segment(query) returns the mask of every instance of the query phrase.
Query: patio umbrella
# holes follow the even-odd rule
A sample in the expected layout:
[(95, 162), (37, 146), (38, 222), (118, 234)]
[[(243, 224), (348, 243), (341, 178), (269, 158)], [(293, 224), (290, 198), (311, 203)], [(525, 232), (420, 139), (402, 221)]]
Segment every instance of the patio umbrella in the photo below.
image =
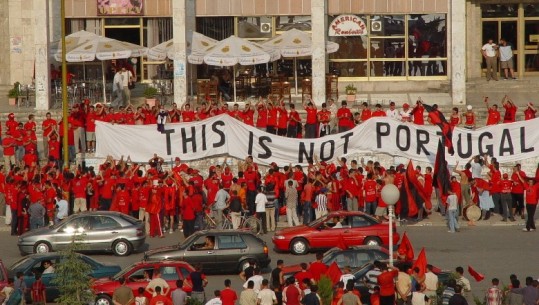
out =
[(246, 65), (255, 65), (269, 62), (272, 57), (263, 47), (244, 39), (237, 37), (233, 35), (215, 44), (215, 46), (208, 48), (204, 57), (204, 62), (209, 65), (218, 66), (233, 66), (234, 68), (233, 78), (234, 84), (234, 102), (236, 99), (235, 64)]
[[(82, 30), (71, 34), (65, 37), (66, 50), (68, 53), (76, 47), (83, 43), (84, 43), (98, 36), (98, 35), (94, 33)], [(61, 62), (62, 60), (62, 41), (58, 40), (51, 43), (51, 50), (50, 54), (54, 57), (55, 60)], [(83, 76), (86, 80), (86, 70), (83, 62)]]
[[(297, 57), (310, 56), (312, 55), (312, 41), (311, 34), (295, 29), (290, 29), (282, 34), (274, 37), (271, 39), (263, 43), (262, 45), (278, 50), (283, 57), (290, 58), (294, 58), (294, 66), (295, 88), (296, 94), (298, 93), (297, 72)], [(328, 41), (325, 48), (327, 53), (335, 53), (339, 48), (339, 44)]]
[[(96, 36), (88, 35), (84, 35), (84, 38), (79, 43), (79, 44), (69, 49), (66, 53), (66, 61), (71, 62), (86, 62), (95, 60), (96, 58), (102, 61), (102, 70), (103, 94), (104, 102), (106, 102), (106, 84), (103, 60), (122, 59), (132, 57), (139, 57), (145, 55), (148, 49), (142, 46), (105, 37), (93, 34)], [(60, 51), (59, 59), (61, 60), (62, 56)], [(79, 35), (75, 33), (74, 35)]]

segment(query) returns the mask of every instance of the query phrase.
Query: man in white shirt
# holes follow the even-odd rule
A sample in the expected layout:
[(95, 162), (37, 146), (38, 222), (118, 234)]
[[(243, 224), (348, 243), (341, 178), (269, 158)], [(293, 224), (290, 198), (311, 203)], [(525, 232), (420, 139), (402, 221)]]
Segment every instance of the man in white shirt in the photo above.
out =
[(425, 289), (424, 293), (430, 298), (436, 297), (436, 291), (438, 287), (438, 276), (432, 272), (433, 266), (429, 264), (427, 264), (427, 271), (425, 274)]
[(504, 73), (504, 79), (507, 80), (509, 75), (510, 75), (511, 79), (516, 80), (516, 78), (514, 75), (513, 57), (513, 53), (512, 46), (508, 44), (506, 40), (502, 38), (500, 41), (499, 51), (500, 57), (500, 68), (503, 69)]
[(405, 122), (409, 122), (413, 121), (413, 116), (411, 113), (412, 110), (410, 108), (408, 103), (404, 103), (402, 107), (403, 107), (399, 114), (401, 121)]
[(153, 278), (148, 284), (145, 289), (145, 291), (152, 295), (154, 298), (157, 294), (155, 288), (159, 286), (162, 290), (162, 294), (167, 296), (170, 289), (170, 288), (168, 284), (161, 276), (160, 270), (156, 269), (155, 268)]
[(495, 79), (493, 80), (498, 81), (497, 68), (497, 55), (498, 47), (494, 42), (493, 44), (493, 39), (489, 39), (487, 43), (481, 48), (481, 52), (486, 61), (486, 70), (487, 68), (486, 75), (487, 81), (490, 81), (490, 79)]
[(122, 80), (123, 100), (123, 106), (126, 106), (130, 104), (130, 98), (131, 94), (130, 93), (129, 84), (134, 81), (134, 78), (132, 72), (124, 67), (123, 66), (121, 70), (122, 72)]
[(115, 74), (113, 80), (113, 97), (115, 97), (111, 103), (112, 107), (117, 107), (122, 104), (123, 100), (123, 87), (122, 74), (122, 70), (118, 70)]
[(257, 218), (261, 220), (262, 224), (262, 228), (264, 233), (267, 233), (266, 209), (266, 205), (268, 202), (267, 196), (266, 195), (263, 191), (263, 187), (259, 187), (258, 192), (258, 193), (255, 198), (255, 203), (256, 207), (255, 209), (257, 217)]
[(395, 102), (391, 101), (389, 105), (390, 107), (390, 108), (386, 110), (386, 116), (390, 118), (397, 119), (395, 120), (400, 120), (400, 116), (398, 111), (395, 106)]
[(275, 292), (273, 290), (269, 289), (269, 283), (268, 279), (263, 279), (261, 287), (261, 289), (258, 294), (257, 299), (257, 304), (260, 305), (272, 305), (277, 304), (277, 300)]
[(220, 185), (218, 191), (216, 195), (214, 204), (212, 208), (216, 222), (217, 228), (222, 228), (223, 216), (223, 210), (227, 207), (229, 203), (230, 197), (229, 193), (224, 189), (222, 185)]
[(68, 216), (68, 202), (60, 196), (57, 196), (56, 203), (57, 212), (56, 213), (55, 223), (58, 223)]
[(254, 285), (253, 290), (254, 290), (256, 294), (258, 294), (261, 288), (262, 285), (262, 281), (265, 279), (260, 275), (260, 270), (257, 266), (254, 270), (254, 275), (248, 278), (246, 282), (244, 283), (243, 288), (247, 289), (248, 287), (248, 282), (251, 281), (255, 284)]

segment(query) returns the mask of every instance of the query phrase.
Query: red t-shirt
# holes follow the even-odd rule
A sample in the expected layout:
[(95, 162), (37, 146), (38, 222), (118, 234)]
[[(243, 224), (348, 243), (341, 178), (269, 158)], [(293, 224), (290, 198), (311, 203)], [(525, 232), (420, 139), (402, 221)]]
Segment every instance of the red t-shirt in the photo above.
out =
[(268, 111), (264, 108), (258, 108), (257, 112), (257, 116), (256, 127), (262, 128), (266, 128), (268, 119)]
[(279, 115), (277, 127), (281, 129), (283, 129), (287, 128), (288, 120), (288, 112), (283, 108), (279, 108), (278, 111)]
[(311, 263), (308, 270), (312, 274), (313, 278), (315, 281), (319, 281), (320, 278), (322, 274), (324, 274), (327, 272), (328, 268), (324, 263), (318, 261), (314, 261), (316, 262)]
[(538, 190), (539, 184), (537, 184), (530, 186), (528, 183), (525, 187), (526, 191), (526, 204), (537, 205), (538, 201)]
[(317, 122), (317, 109), (313, 107), (308, 107), (305, 109), (307, 114), (306, 119), (306, 124), (316, 124)]
[(537, 110), (534, 110), (530, 108), (528, 108), (524, 111), (525, 119), (526, 120), (530, 120), (535, 118), (536, 116), (536, 114)]
[(512, 189), (513, 182), (510, 180), (508, 180), (504, 179), (506, 180), (501, 180), (500, 183), (501, 192), (506, 194), (510, 194)]
[(488, 112), (487, 122), (486, 125), (495, 125), (499, 123), (500, 119), (500, 115), (499, 111), (493, 109), (489, 109)]
[(222, 302), (222, 305), (234, 305), (236, 301), (238, 298), (236, 293), (233, 289), (229, 288), (224, 288), (226, 289), (221, 290), (220, 298)]
[(372, 111), (369, 109), (363, 109), (361, 112), (360, 118), (362, 122), (364, 122), (372, 117)]
[(4, 150), (3, 154), (6, 156), (11, 156), (15, 155), (15, 150), (16, 142), (14, 138), (12, 137), (7, 137), (2, 140), (2, 144), (4, 148)]
[(273, 107), (267, 111), (267, 126), (277, 126), (278, 113), (279, 109), (275, 107)]
[(413, 122), (418, 125), (424, 125), (424, 107), (421, 105), (417, 105), (414, 109), (413, 118)]
[(337, 112), (338, 124), (338, 126), (343, 126), (348, 127), (352, 124), (353, 124), (352, 118), (352, 114), (350, 110), (351, 109), (346, 108), (342, 107), (344, 108), (339, 108)]
[(293, 284), (291, 285), (290, 285), (285, 288), (286, 290), (285, 294), (287, 302), (285, 303), (288, 305), (300, 305), (300, 303), (299, 301), (301, 292), (299, 288), (298, 288)]
[(166, 296), (160, 295), (153, 297), (150, 302), (150, 305), (173, 305), (173, 304), (170, 298)]
[(89, 132), (95, 132), (95, 126), (96, 126), (95, 122), (97, 117), (96, 113), (88, 113), (86, 117), (86, 131)]
[(324, 110), (319, 111), (318, 114), (318, 120), (323, 123), (328, 123), (330, 121), (331, 117), (331, 112), (323, 109)]
[(57, 124), (56, 120), (52, 119), (47, 119), (43, 121), (42, 126), (43, 134), (44, 136), (48, 136), (52, 131), (53, 129)]
[(74, 179), (74, 182), (72, 186), (72, 190), (75, 198), (86, 198), (86, 187), (88, 183), (88, 182), (87, 178), (83, 177), (82, 178), (76, 179)]
[(508, 123), (515, 122), (516, 116), (517, 107), (515, 105), (508, 103), (504, 104), (505, 112), (503, 121), (504, 123)]
[(364, 184), (365, 196), (365, 202), (375, 202), (376, 200), (376, 188), (377, 184), (376, 181), (372, 180), (366, 180)]
[(395, 289), (394, 278), (397, 276), (399, 271), (395, 269), (390, 271), (385, 271), (380, 274), (377, 279), (378, 284), (380, 288), (380, 296), (390, 296), (395, 294)]

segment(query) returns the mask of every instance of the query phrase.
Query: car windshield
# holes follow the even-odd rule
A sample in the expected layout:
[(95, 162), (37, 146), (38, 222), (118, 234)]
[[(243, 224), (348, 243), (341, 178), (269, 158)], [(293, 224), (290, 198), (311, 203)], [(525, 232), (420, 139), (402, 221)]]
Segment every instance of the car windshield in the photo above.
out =
[(178, 244), (179, 248), (184, 248), (191, 244), (193, 241), (193, 240), (197, 239), (200, 235), (198, 234), (195, 234), (191, 235), (186, 239)]
[(307, 226), (312, 227), (316, 227), (326, 220), (328, 218), (324, 217), (320, 217), (322, 218), (319, 218), (313, 221), (308, 224), (307, 225)]
[(117, 280), (118, 279), (121, 277), (124, 277), (126, 273), (127, 273), (133, 269), (135, 268), (136, 264), (133, 264), (125, 268), (121, 271), (112, 277)]

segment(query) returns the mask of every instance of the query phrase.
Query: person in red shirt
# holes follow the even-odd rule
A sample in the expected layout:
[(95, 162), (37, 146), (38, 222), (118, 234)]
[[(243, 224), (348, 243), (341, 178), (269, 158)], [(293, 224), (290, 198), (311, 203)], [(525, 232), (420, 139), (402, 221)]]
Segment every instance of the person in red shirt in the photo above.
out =
[(309, 270), (308, 272), (308, 267), (307, 263), (303, 262), (300, 264), (301, 270), (294, 275), (294, 276), (296, 280), (299, 285), (299, 288), (303, 290), (307, 288), (305, 285), (305, 279), (307, 279), (311, 282), (313, 280), (313, 276), (311, 272)]
[(27, 150), (26, 153), (23, 158), (23, 164), (28, 167), (33, 168), (38, 164), (38, 157), (34, 148), (31, 148)]
[(513, 205), (511, 193), (513, 181), (509, 180), (509, 177), (507, 173), (503, 173), (503, 179), (499, 182), (501, 191), (501, 202), (503, 213), (503, 217), (502, 221), (506, 222), (508, 217), (511, 221), (515, 221), (513, 213)]
[(367, 179), (364, 183), (363, 188), (364, 189), (365, 207), (364, 212), (370, 215), (374, 215), (376, 210), (377, 203), (376, 199), (376, 194), (377, 184), (375, 180), (373, 178), (373, 173), (368, 173), (367, 175)]
[(32, 132), (32, 130), (25, 130), (25, 132), (23, 136), (23, 144), (25, 152), (29, 151), (27, 150), (32, 150), (35, 152), (37, 152), (37, 138), (35, 134), (35, 133)]
[(424, 125), (424, 111), (425, 109), (423, 105), (421, 100), (417, 100), (414, 109), (412, 110), (413, 118), (413, 122), (418, 125)]
[(195, 121), (196, 116), (195, 112), (191, 109), (191, 105), (187, 103), (182, 106), (182, 112), (183, 122), (191, 122)]
[(11, 133), (6, 133), (6, 134), (2, 140), (4, 163), (8, 170), (10, 171), (12, 168), (12, 166), (16, 165), (15, 151), (16, 147), (16, 142), (14, 138), (12, 137)]
[[(539, 197), (538, 198), (539, 182), (536, 184), (533, 178), (527, 178), (527, 184), (525, 184), (526, 194), (526, 215), (527, 213), (526, 228), (522, 230), (528, 232), (536, 230), (534, 217)], [(525, 179), (519, 176), (519, 177), (524, 184)]]
[(382, 106), (381, 104), (376, 104), (375, 106), (375, 110), (372, 112), (371, 117), (385, 117), (387, 112), (383, 111)]
[(45, 295), (46, 288), (42, 281), (40, 273), (36, 272), (35, 276), (35, 280), (33, 284), (32, 282), (31, 289), (31, 294), (32, 304), (46, 304), (46, 293)]
[(72, 186), (72, 190), (74, 197), (73, 213), (75, 213), (87, 211), (86, 191), (89, 184), (87, 177), (78, 173), (73, 181)]
[(281, 99), (276, 107), (278, 113), (277, 128), (277, 134), (281, 136), (287, 136), (288, 123), (289, 121), (288, 117), (288, 113), (285, 107), (284, 103), (284, 99)]
[(48, 159), (48, 137), (52, 132), (54, 130), (57, 128), (57, 121), (51, 118), (51, 114), (52, 113), (48, 112), (46, 114), (46, 118), (42, 123), (43, 139), (43, 143), (44, 159)]
[(53, 132), (53, 133), (48, 136), (47, 147), (48, 145), (48, 151), (47, 153), (49, 161), (51, 158), (55, 160), (59, 160), (60, 158), (60, 143), (58, 139), (58, 135), (56, 131)]
[(318, 134), (319, 137), (323, 137), (323, 136), (331, 134), (331, 123), (330, 125), (331, 117), (331, 113), (332, 112), (327, 109), (327, 105), (328, 104), (324, 103), (321, 105), (322, 109), (317, 113), (317, 119), (319, 123)]
[(19, 123), (16, 129), (11, 132), (11, 134), (15, 140), (16, 145), (15, 152), (15, 158), (17, 162), (17, 164), (20, 164), (25, 153), (24, 150), (24, 138), (25, 134), (22, 123)]
[(172, 108), (169, 112), (170, 123), (176, 123), (180, 122), (181, 115), (181, 111), (182, 110), (178, 109), (176, 102), (172, 104)]
[(182, 193), (183, 199), (181, 209), (182, 222), (183, 234), (185, 238), (191, 236), (195, 231), (195, 220), (196, 216), (197, 208), (193, 199), (189, 194), (186, 188), (183, 194)]
[(256, 104), (257, 112), (257, 116), (256, 127), (261, 130), (266, 131), (267, 131), (268, 113), (268, 112), (264, 103), (260, 101)]
[(307, 103), (303, 102), (303, 106), (307, 114), (306, 118), (305, 129), (305, 138), (316, 138), (317, 133), (318, 117), (318, 111), (316, 106), (313, 102), (311, 98), (309, 98), (309, 102)]
[(366, 121), (372, 117), (372, 112), (370, 108), (369, 109), (369, 105), (367, 102), (363, 102), (361, 106), (361, 109), (360, 120), (362, 123)]
[(381, 270), (382, 272), (378, 275), (377, 280), (378, 285), (380, 288), (380, 305), (395, 305), (395, 278), (399, 275), (399, 270), (392, 267), (387, 267), (387, 265), (381, 263)]
[(460, 116), (458, 107), (453, 107), (452, 109), (452, 113), (450, 117), (450, 121), (449, 122), (451, 127), (453, 128), (461, 124), (461, 118)]
[(288, 125), (287, 132), (286, 136), (290, 138), (301, 138), (302, 134), (301, 129), (301, 119), (299, 114), (295, 109), (295, 105), (291, 103), (289, 106), (290, 110), (287, 116), (288, 116)]
[(222, 305), (234, 305), (235, 303), (238, 299), (237, 293), (231, 288), (231, 280), (227, 278), (224, 282), (225, 287), (220, 293), (220, 300), (221, 298)]
[(500, 124), (499, 123), (501, 118), (501, 116), (498, 110), (498, 106), (495, 104), (489, 107), (488, 102), (488, 98), (485, 98), (485, 102), (488, 108), (488, 114), (486, 124), (487, 126)]
[(323, 253), (319, 252), (317, 253), (316, 254), (316, 260), (310, 264), (308, 271), (312, 274), (314, 280), (317, 282), (320, 280), (321, 275), (323, 275), (327, 273), (328, 268), (329, 267), (322, 262), (323, 257)]
[(511, 190), (512, 196), (513, 210), (513, 215), (521, 215), (522, 219), (524, 219), (524, 183), (520, 180), (521, 176), (525, 181), (527, 178), (526, 173), (521, 170), (521, 164), (516, 164), (513, 168), (513, 172), (511, 176), (511, 179), (513, 183), (512, 192)]
[(344, 132), (350, 130), (353, 126), (353, 117), (351, 112), (349, 108), (347, 108), (347, 103), (348, 102), (344, 101), (341, 104), (341, 109), (340, 107), (337, 111), (338, 127), (338, 133)]
[(277, 134), (278, 121), (279, 113), (280, 112), (279, 107), (272, 105), (274, 104), (270, 101), (269, 101), (266, 106), (267, 112), (267, 120), (266, 131), (269, 133), (273, 134)]
[(250, 103), (249, 102), (245, 104), (245, 108), (244, 109), (240, 114), (244, 123), (250, 126), (254, 126), (254, 114), (255, 112)]
[(301, 290), (297, 287), (295, 283), (296, 279), (293, 277), (288, 277), (286, 280), (286, 286), (283, 291), (283, 299), (286, 300), (286, 305), (300, 305), (300, 302), (302, 298), (302, 294)]
[(151, 302), (150, 300), (150, 305), (173, 305), (172, 301), (168, 296), (161, 294), (162, 290), (162, 287), (158, 286), (154, 288), (156, 289), (155, 290), (156, 296), (152, 297)]
[(505, 113), (503, 119), (503, 123), (511, 123), (516, 121), (516, 116), (517, 108), (511, 99), (510, 99), (506, 94), (502, 100), (502, 105), (505, 109)]
[(469, 129), (475, 129), (476, 125), (476, 117), (473, 111), (473, 109), (471, 105), (469, 105), (467, 106), (467, 110), (464, 114), (464, 128)]
[(6, 124), (6, 133), (11, 133), (17, 129), (19, 123), (15, 120), (15, 116), (12, 112), (8, 115), (8, 119), (5, 124)]
[(527, 108), (524, 110), (525, 120), (530, 120), (536, 118), (537, 109), (532, 105), (534, 104), (530, 102), (527, 104)]
[(87, 112), (85, 121), (86, 125), (86, 142), (87, 152), (95, 152), (95, 142), (96, 138), (95, 135), (96, 121), (98, 117), (97, 116), (94, 106), (90, 106), (89, 109), (88, 114)]
[(35, 117), (33, 114), (29, 114), (31, 115), (28, 115), (28, 120), (24, 125), (24, 130), (27, 131), (29, 130), (31, 133), (32, 134), (35, 136), (36, 128), (37, 126), (35, 121)]

